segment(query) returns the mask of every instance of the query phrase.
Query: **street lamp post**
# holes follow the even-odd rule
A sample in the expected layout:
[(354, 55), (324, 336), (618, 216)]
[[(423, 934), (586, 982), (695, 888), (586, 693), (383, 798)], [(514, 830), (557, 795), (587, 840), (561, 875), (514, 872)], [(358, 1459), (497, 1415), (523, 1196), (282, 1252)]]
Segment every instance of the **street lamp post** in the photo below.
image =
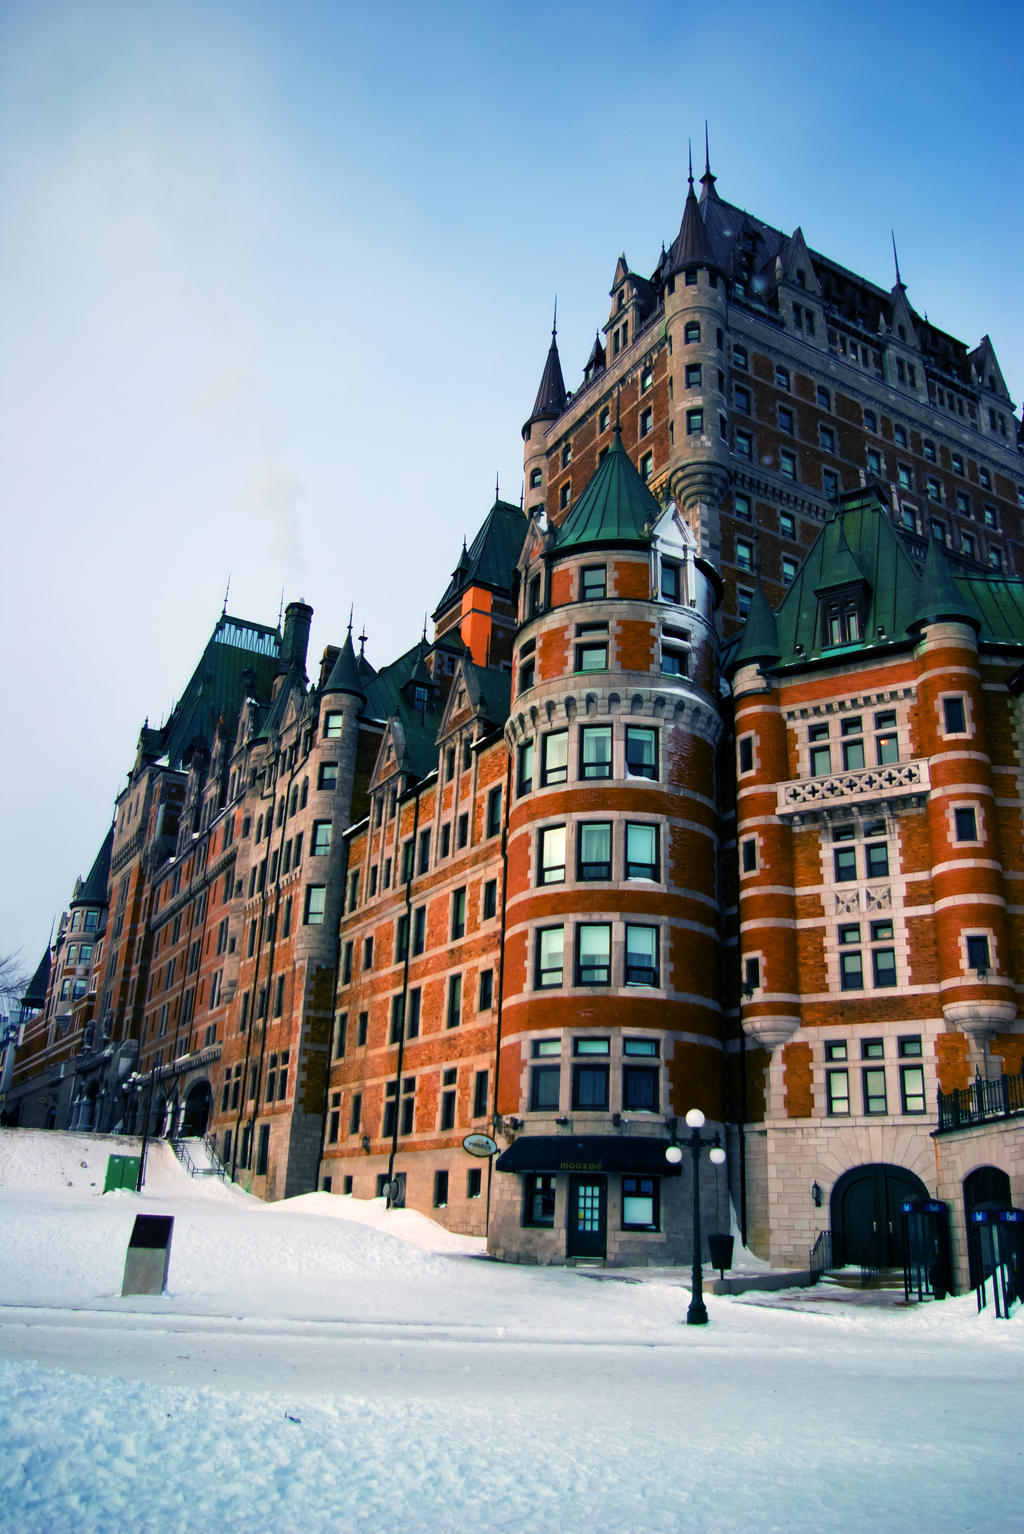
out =
[[(155, 1071), (150, 1071), (149, 1092), (144, 1115), (140, 1161), (136, 1189), (136, 1193), (141, 1193), (145, 1176), (155, 1078)], [(145, 1083), (145, 1079), (139, 1072), (132, 1072), (123, 1084), (123, 1091), (133, 1093), (136, 1110), (141, 1106)]]
[(699, 1132), (705, 1123), (705, 1116), (701, 1110), (694, 1108), (685, 1113), (685, 1122), (691, 1131), (689, 1137), (680, 1144), (673, 1142), (665, 1151), (666, 1160), (676, 1165), (683, 1159), (683, 1148), (690, 1149), (693, 1167), (692, 1192), (693, 1243), (691, 1299), (686, 1318), (687, 1325), (703, 1325), (708, 1323), (709, 1317), (703, 1298), (701, 1244), (700, 1197), (700, 1158), (702, 1150), (708, 1149), (711, 1162), (719, 1166), (726, 1160), (725, 1151), (720, 1147), (717, 1132), (713, 1138), (703, 1138)]

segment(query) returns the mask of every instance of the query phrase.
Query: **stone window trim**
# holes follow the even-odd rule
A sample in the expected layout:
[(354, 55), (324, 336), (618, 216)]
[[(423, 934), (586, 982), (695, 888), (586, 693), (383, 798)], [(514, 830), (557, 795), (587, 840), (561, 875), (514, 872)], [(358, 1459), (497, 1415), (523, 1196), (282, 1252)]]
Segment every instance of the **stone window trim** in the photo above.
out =
[(962, 930), (960, 934), (960, 963), (961, 971), (965, 978), (978, 978), (977, 970), (982, 969), (990, 976), (999, 974), (998, 947), (993, 929), (977, 926)]
[[(936, 700), (935, 706), (939, 736), (944, 739), (956, 739), (960, 740), (974, 738), (974, 721), (972, 701), (969, 696), (961, 692), (942, 693)], [(961, 720), (956, 717), (958, 704), (963, 728), (959, 727)]]
[[(949, 801), (946, 806), (947, 835), (951, 846), (959, 848), (968, 846), (979, 847), (985, 844), (987, 837), (985, 810), (980, 800), (963, 798)], [(970, 812), (974, 821), (974, 836), (961, 834), (970, 827), (965, 824), (968, 817), (957, 812)]]

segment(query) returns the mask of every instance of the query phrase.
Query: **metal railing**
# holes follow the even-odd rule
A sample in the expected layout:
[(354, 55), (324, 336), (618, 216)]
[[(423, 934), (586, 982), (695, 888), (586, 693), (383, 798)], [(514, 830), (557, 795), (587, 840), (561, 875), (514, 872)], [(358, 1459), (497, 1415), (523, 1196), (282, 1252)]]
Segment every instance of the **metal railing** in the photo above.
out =
[(818, 1235), (810, 1252), (809, 1259), (809, 1268), (811, 1275), (811, 1282), (815, 1283), (832, 1265), (832, 1242), (830, 1230), (823, 1230)]
[(227, 1172), (208, 1136), (194, 1136), (188, 1138), (201, 1140), (208, 1160), (208, 1165), (202, 1165), (194, 1159), (190, 1152), (186, 1138), (175, 1138), (170, 1142), (175, 1155), (191, 1177), (215, 1176), (226, 1180)]
[(990, 1081), (983, 1080), (979, 1074), (970, 1086), (947, 1093), (939, 1093), (939, 1113), (938, 1132), (950, 1131), (982, 1123), (1024, 1115), (1024, 1071), (1016, 1075), (1006, 1076)]

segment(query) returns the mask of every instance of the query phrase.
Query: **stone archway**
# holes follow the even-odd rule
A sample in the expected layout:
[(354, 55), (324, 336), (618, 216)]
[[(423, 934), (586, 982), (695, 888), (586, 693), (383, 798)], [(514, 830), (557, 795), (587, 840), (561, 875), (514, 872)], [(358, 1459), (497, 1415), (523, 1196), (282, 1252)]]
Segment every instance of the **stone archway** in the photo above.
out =
[(852, 1264), (881, 1269), (902, 1265), (903, 1256), (900, 1204), (905, 1200), (929, 1197), (928, 1190), (917, 1175), (903, 1167), (885, 1163), (871, 1163), (851, 1169), (838, 1179), (832, 1191), (830, 1205), (833, 1262), (836, 1267)]
[(213, 1101), (212, 1088), (208, 1080), (204, 1079), (194, 1083), (189, 1089), (185, 1097), (183, 1120), (180, 1133), (183, 1137), (202, 1137), (206, 1132), (212, 1111)]

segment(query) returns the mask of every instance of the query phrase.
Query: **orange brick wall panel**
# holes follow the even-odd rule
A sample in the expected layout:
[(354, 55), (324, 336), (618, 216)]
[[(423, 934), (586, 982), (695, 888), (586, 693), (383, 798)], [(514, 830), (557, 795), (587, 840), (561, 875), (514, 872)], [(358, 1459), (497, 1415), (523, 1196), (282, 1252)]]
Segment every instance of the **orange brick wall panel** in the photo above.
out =
[(769, 1052), (761, 1048), (748, 1045), (743, 1054), (730, 1057), (730, 1088), (735, 1090), (734, 1100), (736, 1114), (742, 1111), (741, 1104), (745, 1105), (745, 1123), (759, 1123), (764, 1121), (767, 1106), (766, 1081), (770, 1060)]
[(615, 663), (624, 671), (649, 672), (653, 666), (655, 651), (654, 629), (650, 622), (624, 619), (613, 624), (613, 633), (616, 643)]
[(970, 1085), (971, 1075), (968, 1057), (969, 1044), (966, 1035), (959, 1033), (947, 1033), (936, 1038), (935, 1049), (939, 1090), (945, 1093), (965, 1089)]
[(555, 628), (540, 632), (537, 642), (537, 664), (536, 669), (538, 682), (547, 681), (561, 677), (571, 669), (569, 663), (569, 636), (567, 628)]
[(1001, 1059), (1003, 1076), (1019, 1075), (1024, 1069), (1024, 1035), (996, 1034), (990, 1044), (990, 1053)]
[(810, 1042), (790, 1042), (783, 1046), (783, 1073), (786, 1115), (790, 1118), (810, 1117), (813, 1113), (814, 1102), (812, 1070), (813, 1052)]
[(708, 742), (683, 730), (671, 730), (665, 736), (665, 780), (675, 787), (692, 787), (712, 798), (714, 793), (714, 750)]
[(522, 1079), (523, 1065), (522, 1052), (518, 1041), (503, 1045), (500, 1054), (497, 1102), (497, 1112), (503, 1116), (515, 1116), (520, 1113), (522, 1106)]
[(647, 600), (651, 597), (650, 582), (650, 569), (647, 560), (628, 560), (620, 559), (612, 562), (609, 574), (609, 590), (611, 595), (625, 599)]
[(527, 980), (527, 933), (521, 930), (507, 935), (504, 948), (504, 987), (506, 996), (519, 995), (525, 987)]
[(569, 603), (575, 599), (575, 591), (576, 569), (572, 564), (563, 564), (556, 567), (551, 573), (550, 588), (550, 607), (559, 607)]
[(824, 947), (824, 928), (798, 928), (796, 936), (796, 943), (802, 991), (807, 994), (819, 993), (828, 990), (828, 977)]
[(668, 1064), (669, 1102), (666, 1106), (671, 1114), (680, 1118), (692, 1107), (700, 1108), (710, 1120), (723, 1121), (725, 1113), (721, 1055), (716, 1049), (686, 1042), (677, 1042)]

